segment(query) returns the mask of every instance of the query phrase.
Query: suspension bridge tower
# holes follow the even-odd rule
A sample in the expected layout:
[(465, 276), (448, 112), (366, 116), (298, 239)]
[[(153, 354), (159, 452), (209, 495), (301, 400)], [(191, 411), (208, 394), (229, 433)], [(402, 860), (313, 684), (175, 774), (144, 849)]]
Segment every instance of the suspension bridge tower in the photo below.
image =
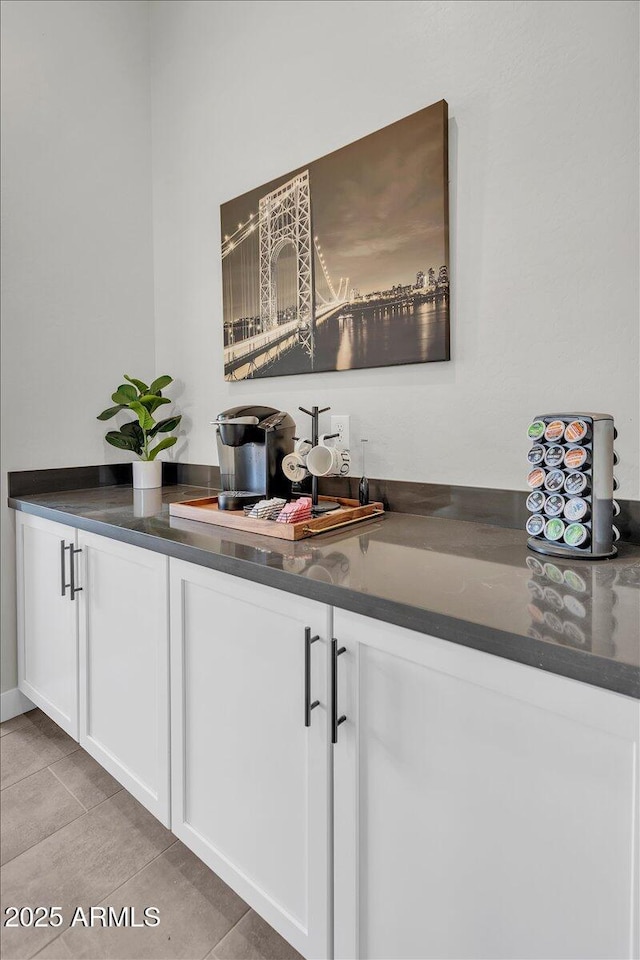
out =
[(310, 328), (313, 320), (313, 259), (309, 173), (304, 171), (259, 200), (260, 316), (263, 330), (275, 328), (278, 322), (278, 299), (276, 265), (279, 255), (286, 246), (292, 245), (295, 251), (297, 280), (297, 317), (299, 326)]

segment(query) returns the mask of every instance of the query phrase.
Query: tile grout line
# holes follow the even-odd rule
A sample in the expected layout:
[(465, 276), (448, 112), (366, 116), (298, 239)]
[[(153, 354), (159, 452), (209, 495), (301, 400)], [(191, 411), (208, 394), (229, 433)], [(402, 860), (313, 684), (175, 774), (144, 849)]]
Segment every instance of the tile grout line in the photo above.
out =
[[(50, 764), (45, 763), (45, 765), (20, 778), (19, 779), (0, 788), (0, 793), (38, 773), (45, 769), (48, 769)], [(50, 763), (56, 763), (60, 760), (65, 759), (81, 749), (80, 745), (76, 744), (75, 748), (67, 754), (65, 754), (51, 761)], [(0, 742), (14, 733), (18, 733), (21, 731), (11, 731), (13, 732), (0, 739)]]
[[(97, 906), (100, 906), (104, 901), (115, 893), (123, 886), (135, 877), (170, 849), (175, 843), (179, 842), (173, 833), (175, 839), (169, 846), (155, 856), (147, 863), (142, 867), (104, 896), (98, 902)], [(45, 949), (51, 946), (57, 940), (64, 936), (71, 928), (70, 925), (59, 931), (57, 935), (45, 944), (31, 960), (37, 960), (38, 955)], [(210, 948), (215, 950), (215, 947)]]
[(86, 809), (84, 813), (53, 831), (45, 837), (25, 849), (18, 854), (2, 864), (2, 870), (25, 853), (32, 850), (41, 843), (43, 843), (71, 825), (83, 819), (94, 810), (124, 790), (122, 787), (119, 791), (101, 801), (92, 808)]
[(222, 943), (233, 931), (252, 909), (250, 905), (247, 904), (247, 908), (232, 927), (212, 946), (202, 960), (209, 956), (211, 952), (216, 950)]
[[(52, 774), (55, 778), (67, 791), (73, 799), (81, 805), (86, 813), (90, 808), (86, 807), (78, 797), (76, 797), (72, 790), (63, 782), (50, 765), (47, 768)], [(58, 761), (54, 761), (57, 763)]]

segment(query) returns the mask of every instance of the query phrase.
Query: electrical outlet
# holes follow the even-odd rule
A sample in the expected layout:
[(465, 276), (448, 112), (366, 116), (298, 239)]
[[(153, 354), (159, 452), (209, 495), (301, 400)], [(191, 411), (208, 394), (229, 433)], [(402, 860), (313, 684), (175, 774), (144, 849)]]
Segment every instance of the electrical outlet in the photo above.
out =
[(344, 449), (350, 449), (350, 415), (331, 415), (331, 428), (330, 433), (339, 435), (334, 441), (336, 445)]

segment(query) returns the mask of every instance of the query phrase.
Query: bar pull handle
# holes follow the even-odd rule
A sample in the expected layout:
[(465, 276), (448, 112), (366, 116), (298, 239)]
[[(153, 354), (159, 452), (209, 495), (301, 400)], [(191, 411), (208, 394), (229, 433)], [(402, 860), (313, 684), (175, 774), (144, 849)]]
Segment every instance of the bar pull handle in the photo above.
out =
[(82, 552), (82, 548), (74, 548), (72, 543), (68, 547), (70, 554), (70, 599), (75, 601), (75, 595), (83, 590), (83, 587), (75, 587), (75, 555)]
[(61, 596), (66, 597), (66, 587), (69, 586), (66, 582), (66, 551), (67, 547), (63, 538), (60, 542), (60, 558), (61, 580)]
[(311, 645), (320, 639), (319, 635), (311, 636), (311, 629), (308, 627), (305, 628), (305, 717), (304, 721), (305, 727), (311, 727), (311, 711), (319, 705), (319, 700), (311, 701)]
[(337, 685), (338, 657), (346, 652), (346, 648), (342, 647), (338, 648), (338, 641), (334, 637), (331, 642), (332, 646), (331, 669), (331, 715), (332, 737), (332, 744), (337, 744), (338, 740), (338, 727), (347, 719), (346, 715), (338, 716), (338, 700)]

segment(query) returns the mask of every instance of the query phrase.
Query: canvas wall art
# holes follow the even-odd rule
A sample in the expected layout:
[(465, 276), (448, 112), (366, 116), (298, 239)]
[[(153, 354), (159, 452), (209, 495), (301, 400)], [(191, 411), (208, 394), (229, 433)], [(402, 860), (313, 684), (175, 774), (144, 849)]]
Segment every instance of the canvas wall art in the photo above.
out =
[(447, 104), (441, 101), (222, 205), (221, 210), (225, 379), (234, 380), (449, 360), (449, 310)]

